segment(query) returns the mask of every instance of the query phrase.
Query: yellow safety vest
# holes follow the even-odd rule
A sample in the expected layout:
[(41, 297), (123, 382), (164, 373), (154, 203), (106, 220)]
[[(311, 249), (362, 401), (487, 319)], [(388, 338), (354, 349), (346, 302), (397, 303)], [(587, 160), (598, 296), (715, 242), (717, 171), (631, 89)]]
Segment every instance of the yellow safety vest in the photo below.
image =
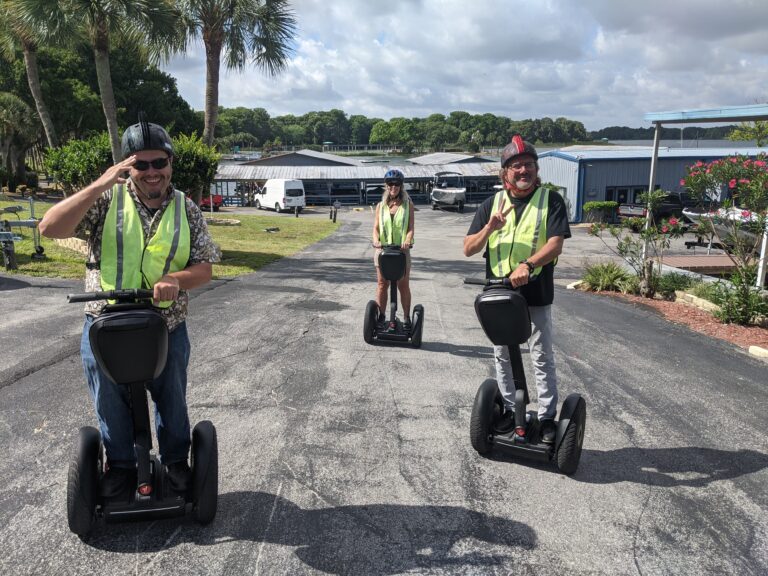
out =
[[(166, 208), (155, 233), (147, 244), (138, 210), (126, 186), (118, 185), (113, 188), (113, 195), (105, 221), (101, 245), (101, 286), (102, 290), (152, 288), (159, 279), (166, 274), (182, 270), (188, 265), (190, 252), (190, 229), (187, 217), (184, 193), (174, 189), (174, 197)], [(172, 301), (162, 301), (158, 306), (165, 308), (171, 305)]]
[(410, 212), (409, 203), (406, 201), (399, 206), (393, 218), (390, 216), (389, 207), (386, 202), (380, 202), (379, 207), (379, 226), (380, 242), (383, 244), (390, 244), (401, 245), (407, 233), (409, 225)]
[[(548, 210), (548, 199), (549, 191), (543, 187), (538, 187), (524, 209), (519, 222), (517, 221), (516, 212), (513, 208), (508, 215), (505, 224), (502, 228), (491, 233), (488, 240), (488, 247), (490, 268), (493, 275), (499, 278), (507, 277), (518, 266), (520, 262), (529, 258), (545, 245), (547, 240), (546, 233)], [(502, 199), (506, 196), (507, 190), (502, 190), (495, 195), (491, 213), (497, 212)], [(538, 275), (542, 267), (538, 267), (532, 272), (532, 276)]]

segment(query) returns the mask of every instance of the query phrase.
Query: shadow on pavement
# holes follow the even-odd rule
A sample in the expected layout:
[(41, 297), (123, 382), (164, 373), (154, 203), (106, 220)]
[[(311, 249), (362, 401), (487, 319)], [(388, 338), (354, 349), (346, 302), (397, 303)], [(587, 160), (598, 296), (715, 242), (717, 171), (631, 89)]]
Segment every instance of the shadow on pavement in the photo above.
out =
[(694, 447), (647, 449), (630, 447), (607, 451), (583, 450), (578, 472), (572, 477), (576, 480), (589, 483), (604, 484), (628, 481), (646, 485), (666, 487), (686, 486), (691, 487), (703, 487), (713, 482), (730, 479), (760, 471), (768, 467), (768, 455), (752, 450), (728, 451), (708, 448)]
[(0, 291), (5, 291), (16, 290), (30, 287), (32, 285), (27, 282), (15, 279), (4, 277), (0, 277)]
[[(232, 540), (270, 543), (297, 548), (292, 552), (307, 566), (330, 574), (392, 574), (445, 567), (470, 568), (478, 572), (508, 562), (513, 553), (498, 547), (531, 549), (538, 545), (535, 531), (526, 524), (456, 506), (393, 505), (381, 504), (331, 507), (305, 510), (284, 497), (263, 492), (235, 492), (220, 495), (217, 518), (210, 527), (198, 527), (190, 520), (157, 522), (153, 527), (146, 523), (99, 526), (87, 544), (98, 549), (135, 554), (139, 534), (141, 552), (150, 553), (188, 542), (200, 545), (218, 545)], [(230, 566), (220, 566), (222, 573), (236, 573), (248, 565), (252, 571), (256, 562), (255, 546), (247, 559), (233, 554), (229, 558)], [(465, 539), (480, 540), (496, 547), (493, 551), (484, 551), (474, 542), (464, 547), (456, 544)], [(188, 529), (178, 531), (179, 523)]]

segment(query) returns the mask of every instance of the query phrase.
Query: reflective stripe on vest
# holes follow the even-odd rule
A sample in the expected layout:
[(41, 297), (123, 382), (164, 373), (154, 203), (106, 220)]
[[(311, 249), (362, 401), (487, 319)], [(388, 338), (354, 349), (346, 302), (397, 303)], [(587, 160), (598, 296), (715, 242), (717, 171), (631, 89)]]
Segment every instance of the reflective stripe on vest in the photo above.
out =
[[(174, 198), (166, 207), (156, 231), (150, 240), (146, 243), (140, 216), (132, 197), (124, 185), (118, 185), (113, 190), (113, 196), (104, 225), (101, 247), (101, 286), (103, 290), (142, 288), (151, 288), (163, 275), (185, 269), (188, 262), (190, 251), (190, 229), (186, 214), (185, 195), (174, 189)], [(172, 301), (163, 301), (158, 305), (164, 308), (171, 305)]]
[[(532, 256), (546, 244), (546, 227), (548, 212), (548, 201), (549, 191), (543, 187), (538, 187), (525, 207), (518, 223), (515, 209), (512, 209), (507, 217), (505, 225), (499, 230), (492, 232), (488, 240), (488, 248), (491, 272), (495, 277), (502, 278), (508, 276), (518, 265), (520, 261), (526, 260)], [(504, 189), (496, 194), (492, 208), (492, 213), (498, 212), (500, 203), (507, 193)], [(532, 276), (538, 275), (542, 268), (538, 267), (532, 272)]]
[(408, 202), (403, 202), (398, 208), (393, 218), (390, 216), (389, 207), (384, 201), (379, 204), (379, 227), (380, 243), (387, 244), (401, 245), (407, 233), (409, 225), (410, 210)]

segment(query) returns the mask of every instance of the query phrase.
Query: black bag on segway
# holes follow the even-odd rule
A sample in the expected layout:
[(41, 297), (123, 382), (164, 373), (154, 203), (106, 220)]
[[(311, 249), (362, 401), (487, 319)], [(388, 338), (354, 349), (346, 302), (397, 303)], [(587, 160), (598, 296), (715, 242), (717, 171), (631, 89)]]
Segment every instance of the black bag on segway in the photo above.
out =
[(379, 267), (383, 278), (389, 281), (399, 281), (405, 275), (406, 263), (406, 255), (400, 249), (392, 248), (384, 248), (378, 258)]
[(475, 308), (476, 314), (487, 337), (495, 345), (518, 345), (526, 342), (531, 334), (531, 322), (527, 302), (522, 294), (517, 290), (503, 287), (491, 286), (487, 288), (475, 298)]

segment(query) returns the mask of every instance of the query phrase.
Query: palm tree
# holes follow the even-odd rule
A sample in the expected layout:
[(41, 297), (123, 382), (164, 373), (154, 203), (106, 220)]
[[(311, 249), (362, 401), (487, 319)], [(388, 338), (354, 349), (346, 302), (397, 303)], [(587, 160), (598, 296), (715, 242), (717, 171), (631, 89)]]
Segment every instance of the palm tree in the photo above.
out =
[(25, 25), (15, 12), (13, 3), (7, 0), (3, 0), (0, 4), (0, 56), (11, 62), (15, 57), (17, 46), (20, 45), (23, 53), (28, 82), (33, 99), (47, 139), (48, 147), (58, 147), (58, 140), (54, 125), (44, 99), (42, 91), (37, 60), (37, 52), (38, 44), (32, 29)]
[(167, 55), (179, 45), (177, 26), (179, 14), (174, 8), (170, 0), (61, 0), (54, 2), (47, 0), (7, 0), (12, 4), (19, 20), (32, 29), (40, 30), (41, 36), (49, 41), (68, 44), (87, 43), (93, 50), (100, 94), (112, 150), (113, 159), (116, 163), (122, 158), (117, 120), (117, 111), (110, 72), (109, 53), (114, 37), (118, 36), (127, 40), (130, 45), (145, 47), (149, 55), (155, 59)]
[(24, 159), (27, 151), (39, 138), (39, 121), (34, 112), (25, 102), (15, 95), (5, 92), (0, 92), (0, 159), (9, 179), (9, 190), (15, 190), (15, 185), (25, 179)]
[(229, 69), (243, 70), (250, 59), (259, 68), (274, 76), (284, 70), (291, 51), (290, 43), (296, 33), (296, 22), (288, 0), (177, 0), (184, 17), (190, 40), (201, 36), (205, 46), (206, 64), (205, 109), (203, 140), (207, 145), (213, 145), (215, 129), (218, 115), (218, 91), (222, 50), (226, 52), (225, 66)]

